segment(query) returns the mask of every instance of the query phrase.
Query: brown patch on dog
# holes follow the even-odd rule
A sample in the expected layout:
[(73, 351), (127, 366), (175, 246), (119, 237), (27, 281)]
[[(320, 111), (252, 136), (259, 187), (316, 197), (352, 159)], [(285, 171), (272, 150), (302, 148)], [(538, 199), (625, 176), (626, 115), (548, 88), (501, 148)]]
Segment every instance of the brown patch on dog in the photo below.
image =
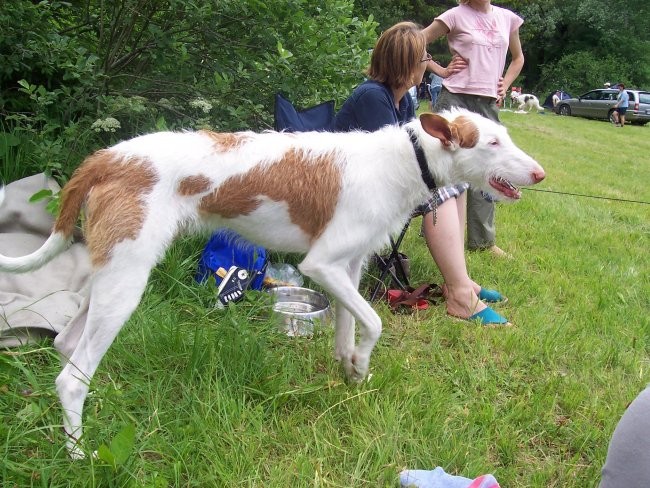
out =
[(452, 139), (458, 143), (461, 148), (470, 148), (475, 147), (479, 139), (479, 130), (472, 120), (464, 116), (458, 116), (450, 125), (452, 135)]
[(222, 133), (205, 130), (201, 130), (199, 133), (208, 137), (213, 141), (217, 152), (227, 152), (236, 148), (248, 141), (251, 137), (249, 135), (242, 133)]
[(158, 178), (150, 163), (146, 160), (137, 158), (122, 158), (108, 150), (101, 150), (88, 157), (76, 171), (70, 181), (63, 189), (62, 209), (53, 229), (69, 237), (72, 233), (82, 205), (86, 203), (86, 217), (84, 231), (93, 266), (99, 267), (108, 262), (113, 249), (118, 243), (128, 239), (137, 239), (145, 219), (144, 196), (150, 193)]
[(226, 218), (234, 218), (241, 215), (248, 215), (261, 205), (260, 197), (265, 196), (274, 201), (283, 201), (287, 203), (291, 221), (298, 226), (313, 240), (319, 236), (333, 216), (341, 187), (341, 177), (340, 170), (334, 163), (334, 153), (312, 157), (300, 149), (291, 149), (279, 160), (266, 165), (258, 165), (246, 173), (228, 178), (210, 194), (202, 198), (199, 205), (199, 211), (216, 214)]
[(205, 192), (209, 190), (211, 186), (211, 180), (207, 176), (203, 175), (195, 175), (184, 178), (180, 182), (177, 191), (180, 196), (190, 196)]

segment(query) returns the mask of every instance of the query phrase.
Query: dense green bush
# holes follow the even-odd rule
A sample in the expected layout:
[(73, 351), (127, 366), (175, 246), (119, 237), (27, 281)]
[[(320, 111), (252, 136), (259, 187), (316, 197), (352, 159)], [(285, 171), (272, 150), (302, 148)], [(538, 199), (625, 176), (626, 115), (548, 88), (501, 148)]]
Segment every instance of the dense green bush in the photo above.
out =
[(195, 2), (180, 0), (117, 0), (113, 2), (90, 0), (86, 2), (1, 2), (0, 21), (4, 27), (0, 39), (0, 111), (3, 117), (0, 138), (3, 178), (8, 181), (44, 169), (65, 179), (89, 151), (127, 137), (153, 130), (208, 127), (216, 130), (263, 129), (272, 127), (273, 95), (282, 90), (299, 105), (307, 106), (328, 99), (342, 100), (360, 79), (376, 37), (376, 22), (352, 16), (352, 0), (290, 0)]
[(627, 63), (614, 57), (598, 58), (592, 53), (582, 51), (565, 55), (557, 63), (543, 67), (540, 83), (544, 86), (553, 87), (567, 91), (573, 95), (578, 95), (589, 89), (602, 87), (605, 81), (612, 83), (623, 82), (629, 86), (631, 77)]

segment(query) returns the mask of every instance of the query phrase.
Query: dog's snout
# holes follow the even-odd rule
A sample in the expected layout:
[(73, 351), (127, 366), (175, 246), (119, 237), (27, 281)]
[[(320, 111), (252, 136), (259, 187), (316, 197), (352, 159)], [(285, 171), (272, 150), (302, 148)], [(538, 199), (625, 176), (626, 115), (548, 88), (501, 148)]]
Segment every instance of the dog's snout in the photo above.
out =
[(539, 170), (533, 171), (532, 175), (534, 183), (538, 183), (545, 179), (545, 174), (544, 170), (540, 168)]

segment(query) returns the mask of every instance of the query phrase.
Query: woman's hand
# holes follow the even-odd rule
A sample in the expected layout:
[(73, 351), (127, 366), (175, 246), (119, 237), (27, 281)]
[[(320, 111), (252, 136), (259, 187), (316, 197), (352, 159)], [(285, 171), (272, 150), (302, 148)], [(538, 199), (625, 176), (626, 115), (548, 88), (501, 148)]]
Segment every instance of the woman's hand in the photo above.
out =
[(446, 78), (463, 70), (467, 68), (468, 62), (458, 54), (454, 54), (451, 61), (448, 65), (444, 70), (444, 75), (439, 75)]
[(500, 104), (505, 98), (507, 94), (507, 88), (508, 88), (504, 83), (504, 78), (500, 77), (497, 84), (497, 104)]

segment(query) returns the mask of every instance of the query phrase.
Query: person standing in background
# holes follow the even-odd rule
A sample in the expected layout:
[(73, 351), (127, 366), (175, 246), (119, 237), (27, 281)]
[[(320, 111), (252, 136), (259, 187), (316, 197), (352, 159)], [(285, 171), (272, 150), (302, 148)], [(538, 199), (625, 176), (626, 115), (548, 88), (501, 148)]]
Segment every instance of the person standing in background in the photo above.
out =
[(429, 91), (431, 100), (430, 101), (430, 105), (431, 111), (433, 111), (438, 97), (442, 88), (442, 82), (443, 78), (437, 75), (436, 73), (432, 72), (431, 75), (429, 87)]
[[(451, 55), (462, 57), (467, 63), (467, 68), (451, 75), (443, 80), (441, 92), (433, 110), (439, 111), (456, 107), (466, 108), (499, 123), (497, 104), (502, 102), (508, 89), (522, 70), (524, 61), (519, 34), (523, 19), (507, 9), (491, 5), (491, 0), (459, 0), (459, 5), (446, 11), (435, 19), (423, 31), (429, 43), (446, 36)], [(470, 189), (468, 193), (467, 216), (467, 247), (472, 250), (486, 249), (499, 256), (506, 256), (505, 252), (496, 245), (495, 214), (495, 203), (484, 198), (481, 192)], [(507, 52), (511, 53), (511, 61), (504, 75)]]
[(552, 99), (552, 103), (554, 108), (557, 106), (560, 101), (561, 97), (560, 91), (558, 89), (553, 95)]
[(622, 83), (618, 84), (619, 93), (617, 97), (617, 101), (613, 108), (614, 108), (613, 116), (615, 121), (615, 127), (623, 127), (625, 124), (625, 115), (629, 105), (629, 95), (625, 89), (625, 85)]

